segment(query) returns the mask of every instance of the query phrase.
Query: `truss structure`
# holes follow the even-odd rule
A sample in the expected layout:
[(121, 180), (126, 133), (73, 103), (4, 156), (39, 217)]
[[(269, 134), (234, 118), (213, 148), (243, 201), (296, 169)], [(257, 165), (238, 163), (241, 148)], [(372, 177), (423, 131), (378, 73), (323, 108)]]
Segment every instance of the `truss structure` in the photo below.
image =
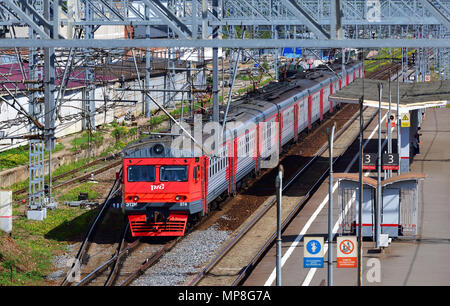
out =
[[(143, 92), (143, 112), (148, 118), (152, 102), (164, 109), (174, 107), (177, 93), (182, 93), (181, 101), (188, 101), (192, 113), (194, 100), (192, 79), (197, 72), (206, 71), (205, 56), (210, 47), (212, 75), (213, 120), (219, 121), (219, 48), (229, 53), (229, 86), (233, 88), (237, 64), (245, 56), (258, 59), (259, 49), (266, 49), (272, 56), (277, 75), (280, 49), (287, 47), (309, 48), (314, 52), (324, 49), (337, 49), (345, 55), (345, 48), (402, 48), (401, 59), (402, 69), (406, 69), (409, 49), (416, 49), (416, 80), (423, 80), (431, 68), (443, 79), (450, 78), (450, 0), (190, 0), (0, 0), (0, 58), (13, 58), (19, 67), (22, 75), (19, 81), (5, 73), (0, 75), (4, 86), (0, 89), (3, 102), (23, 96), (28, 98), (29, 111), (21, 109), (15, 122), (0, 122), (0, 129), (18, 123), (31, 126), (27, 135), (3, 135), (4, 138), (30, 138), (30, 208), (43, 208), (44, 162), (44, 147), (51, 152), (59, 125), (66, 120), (61, 114), (61, 108), (71, 104), (64, 98), (69, 84), (77, 83), (82, 93), (82, 109), (74, 116), (82, 121), (84, 129), (95, 130), (95, 115), (103, 110), (96, 107), (94, 94), (96, 86), (109, 83), (100, 69), (108, 69), (113, 64), (129, 62), (120, 77), (136, 80), (137, 87), (127, 89)], [(163, 103), (159, 104), (153, 99), (150, 84), (154, 53), (164, 52), (164, 76)], [(181, 71), (186, 74), (186, 80), (180, 89), (175, 86), (175, 76)], [(196, 55), (197, 59), (190, 58), (185, 66), (180, 67), (179, 62), (186, 59), (186, 52)]]

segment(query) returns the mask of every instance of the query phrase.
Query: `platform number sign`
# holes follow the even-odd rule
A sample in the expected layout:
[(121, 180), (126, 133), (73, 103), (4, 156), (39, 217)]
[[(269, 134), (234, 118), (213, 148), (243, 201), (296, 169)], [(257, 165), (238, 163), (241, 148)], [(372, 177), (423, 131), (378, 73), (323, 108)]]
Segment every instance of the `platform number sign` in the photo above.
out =
[(376, 170), (377, 155), (374, 153), (364, 153), (363, 156), (363, 170)]
[(396, 153), (383, 153), (382, 158), (382, 170), (398, 170), (399, 168), (399, 155)]

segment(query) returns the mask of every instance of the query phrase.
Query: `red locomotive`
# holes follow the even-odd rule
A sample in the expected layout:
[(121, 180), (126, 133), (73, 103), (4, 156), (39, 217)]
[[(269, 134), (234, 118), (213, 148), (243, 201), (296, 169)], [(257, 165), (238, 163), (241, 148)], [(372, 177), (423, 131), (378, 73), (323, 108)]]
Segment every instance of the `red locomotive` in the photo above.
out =
[[(207, 154), (194, 155), (193, 151), (174, 150), (171, 146), (174, 135), (156, 136), (141, 140), (123, 149), (123, 210), (128, 216), (132, 236), (180, 236), (184, 235), (188, 219), (207, 214), (211, 203), (219, 196), (236, 193), (239, 183), (251, 174), (258, 174), (265, 157), (269, 156), (274, 145), (280, 148), (289, 142), (298, 140), (300, 131), (311, 128), (313, 123), (321, 121), (324, 113), (332, 111), (334, 106), (328, 100), (328, 95), (364, 75), (362, 63), (346, 64), (344, 82), (328, 69), (318, 69), (293, 76), (288, 82), (273, 83), (264, 87), (260, 93), (252, 97), (247, 97), (233, 103), (228, 113), (227, 125), (233, 122), (241, 123), (226, 131), (227, 135), (214, 156)], [(341, 65), (334, 65), (334, 70), (339, 72)], [(270, 123), (278, 123), (278, 129), (274, 129)], [(206, 138), (211, 135), (202, 135)]]

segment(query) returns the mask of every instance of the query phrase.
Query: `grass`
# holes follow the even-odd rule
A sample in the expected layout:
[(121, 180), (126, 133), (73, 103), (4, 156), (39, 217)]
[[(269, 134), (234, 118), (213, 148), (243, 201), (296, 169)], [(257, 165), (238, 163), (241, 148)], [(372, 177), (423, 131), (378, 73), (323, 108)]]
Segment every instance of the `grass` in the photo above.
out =
[(103, 141), (103, 136), (101, 132), (91, 132), (85, 131), (85, 132), (80, 135), (80, 136), (75, 138), (71, 141), (71, 145), (72, 145), (71, 151), (75, 151), (80, 150), (87, 149), (90, 143), (97, 146), (101, 144)]
[[(87, 158), (83, 158), (66, 164), (64, 164), (52, 171), (52, 177), (55, 177), (62, 174), (82, 166), (91, 161)], [(29, 182), (27, 178), (26, 180), (19, 182), (17, 182), (3, 189), (12, 190), (13, 192), (22, 189), (26, 187), (28, 187)], [(45, 182), (48, 182), (48, 174), (44, 177)], [(15, 196), (14, 200), (18, 199)]]
[(88, 200), (91, 200), (99, 197), (100, 195), (99, 193), (95, 191), (92, 187), (92, 183), (87, 182), (89, 183), (84, 183), (70, 190), (65, 192), (64, 194), (60, 195), (59, 196), (57, 192), (55, 192), (55, 196), (56, 194), (59, 201), (77, 201), (79, 193), (88, 193)]
[[(52, 271), (52, 264), (51, 259), (56, 255), (67, 250), (67, 246), (75, 239), (79, 239), (86, 231), (86, 225), (91, 223), (97, 214), (97, 210), (92, 210), (88, 211), (77, 208), (61, 208), (54, 210), (48, 210), (46, 219), (42, 221), (35, 221), (29, 220), (19, 212), (19, 207), (14, 207), (13, 212), (15, 217), (13, 227), (13, 232), (11, 238), (4, 233), (0, 233), (0, 286), (5, 285), (46, 285), (45, 276)], [(11, 283), (11, 269), (13, 281)]]
[(20, 239), (13, 239), (9, 237), (4, 233), (0, 233), (0, 285), (17, 285), (40, 284), (45, 275), (45, 270), (49, 268), (45, 261), (44, 255), (37, 254), (33, 249), (29, 247)]
[[(13, 168), (19, 166), (28, 164), (29, 147), (28, 146), (22, 146), (14, 148), (0, 152), (0, 171)], [(64, 149), (64, 144), (58, 143), (52, 151), (54, 153), (58, 152)], [(45, 155), (48, 156), (48, 152), (46, 152)]]

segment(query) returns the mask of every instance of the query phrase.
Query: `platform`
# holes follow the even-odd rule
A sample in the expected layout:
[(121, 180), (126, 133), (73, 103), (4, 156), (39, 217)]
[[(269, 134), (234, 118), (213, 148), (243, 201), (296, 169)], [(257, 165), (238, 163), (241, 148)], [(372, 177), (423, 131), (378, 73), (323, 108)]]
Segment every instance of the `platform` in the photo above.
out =
[[(399, 94), (400, 98), (399, 103), (400, 113), (402, 113), (413, 110), (445, 105), (450, 101), (450, 93), (447, 88), (450, 88), (450, 80), (441, 80), (441, 81), (414, 83), (404, 82), (400, 82)], [(347, 103), (358, 104), (360, 98), (364, 93), (364, 105), (379, 108), (379, 98), (378, 83), (383, 85), (381, 101), (381, 107), (387, 109), (389, 106), (389, 81), (365, 79), (356, 79), (355, 81), (329, 97), (330, 100), (336, 103)], [(397, 101), (397, 82), (391, 81), (391, 97), (392, 107), (395, 108)]]
[[(363, 285), (367, 286), (388, 285), (398, 286), (411, 285), (450, 285), (450, 264), (449, 260), (450, 248), (450, 207), (448, 203), (450, 180), (448, 173), (450, 173), (450, 151), (446, 148), (450, 148), (450, 109), (441, 108), (439, 109), (431, 108), (426, 111), (425, 119), (422, 123), (421, 154), (414, 157), (411, 166), (411, 171), (425, 173), (426, 179), (419, 184), (419, 205), (417, 234), (415, 238), (394, 239), (391, 244), (380, 253), (374, 250), (374, 241), (364, 241), (363, 268)], [(328, 181), (325, 181), (304, 209), (297, 216), (283, 234), (283, 265), (282, 284), (292, 286), (305, 285), (327, 285), (327, 254), (325, 251), (325, 267), (318, 269), (303, 269), (303, 236), (327, 236), (328, 194)], [(275, 267), (275, 247), (273, 247), (259, 263), (244, 285), (275, 285), (273, 274)], [(335, 242), (333, 248), (334, 267), (333, 265), (334, 285), (346, 285), (353, 286), (357, 284), (357, 268), (336, 268), (336, 247)], [(367, 272), (375, 266), (368, 267), (366, 263), (369, 259), (373, 261), (379, 260), (381, 273), (379, 282), (367, 278)], [(372, 122), (365, 134), (366, 139), (371, 135), (376, 137), (377, 133), (373, 133), (376, 123)], [(333, 224), (338, 223), (336, 206), (334, 210)], [(334, 192), (334, 203), (337, 203), (337, 192)]]

